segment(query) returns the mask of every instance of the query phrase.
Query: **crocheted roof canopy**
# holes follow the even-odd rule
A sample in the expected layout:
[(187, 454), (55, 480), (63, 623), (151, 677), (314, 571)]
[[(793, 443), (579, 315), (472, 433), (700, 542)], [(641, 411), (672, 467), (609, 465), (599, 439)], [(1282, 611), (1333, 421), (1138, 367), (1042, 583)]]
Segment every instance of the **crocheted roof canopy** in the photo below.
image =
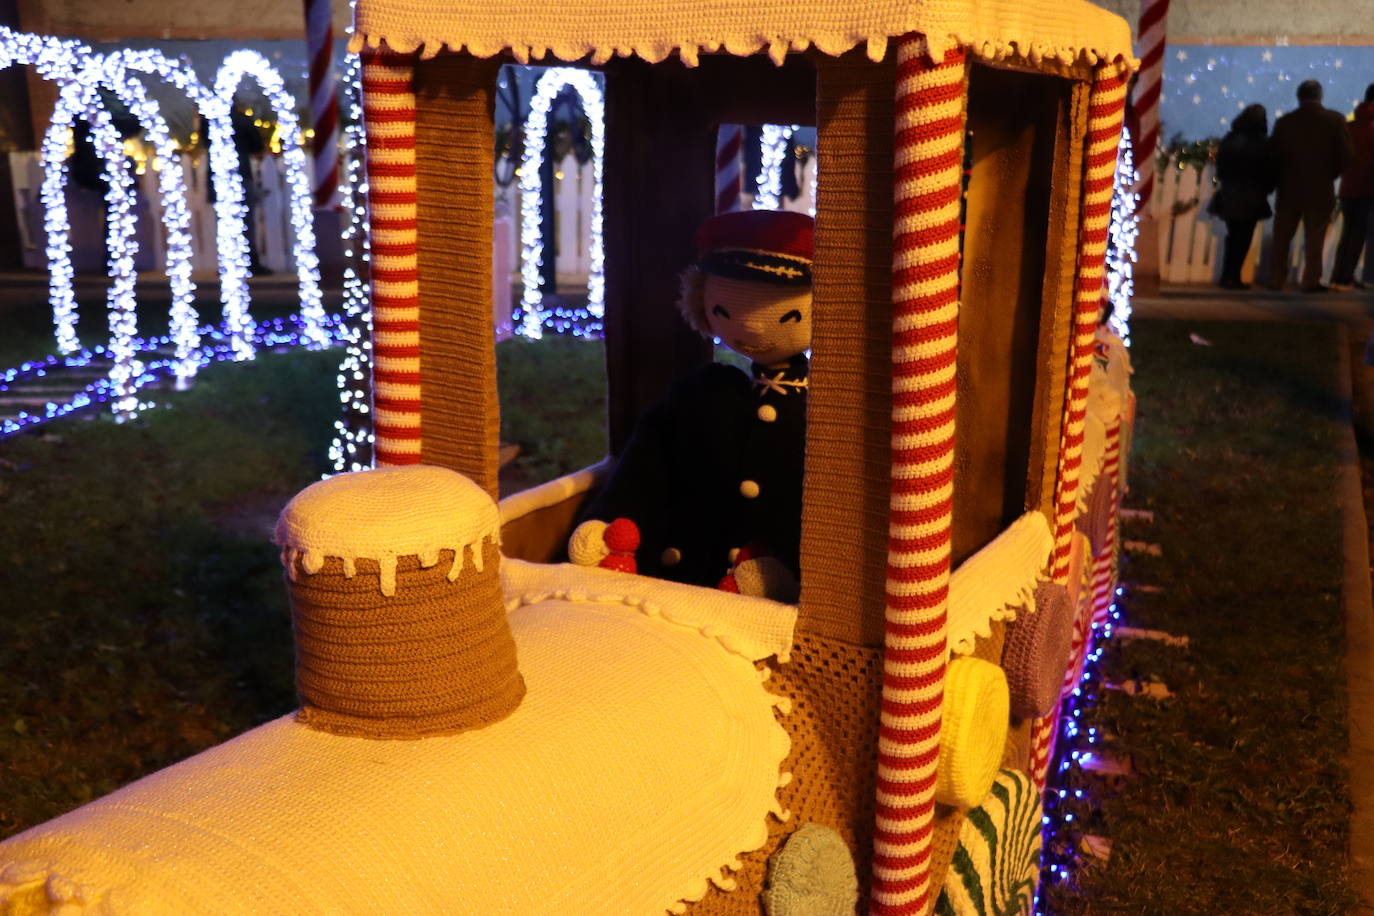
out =
[(1135, 65), (1127, 21), (1084, 0), (871, 0), (863, 3), (817, 0), (703, 0), (678, 4), (646, 4), (639, 0), (605, 0), (570, 3), (566, 0), (525, 0), (518, 4), (494, 4), (478, 0), (358, 0), (353, 50), (384, 43), (393, 50), (432, 56), (445, 47), (485, 58), (508, 50), (521, 63), (551, 55), (566, 62), (587, 59), (596, 66), (615, 56), (635, 55), (655, 63), (677, 52), (688, 66), (694, 66), (700, 53), (724, 52), (744, 57), (766, 49), (776, 63), (789, 52), (815, 48), (829, 55), (839, 55), (863, 42), (873, 60), (883, 59), (889, 39), (915, 31), (925, 34), (932, 56), (939, 57), (948, 48), (963, 47), (976, 57), (993, 60), (1013, 56), (1036, 62), (1049, 58), (1066, 64), (1112, 62), (1127, 70)]

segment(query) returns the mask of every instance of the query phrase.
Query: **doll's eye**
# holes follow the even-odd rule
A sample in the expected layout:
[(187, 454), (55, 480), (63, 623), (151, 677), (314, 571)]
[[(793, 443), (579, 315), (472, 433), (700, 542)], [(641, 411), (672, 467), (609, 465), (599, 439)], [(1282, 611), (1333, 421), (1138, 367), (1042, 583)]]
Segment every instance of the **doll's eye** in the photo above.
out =
[(780, 317), (779, 323), (785, 323), (791, 321), (800, 322), (802, 318), (800, 311), (797, 308), (789, 311)]
[(728, 319), (731, 318), (729, 312), (720, 305), (715, 305), (712, 310), (712, 314), (718, 316)]

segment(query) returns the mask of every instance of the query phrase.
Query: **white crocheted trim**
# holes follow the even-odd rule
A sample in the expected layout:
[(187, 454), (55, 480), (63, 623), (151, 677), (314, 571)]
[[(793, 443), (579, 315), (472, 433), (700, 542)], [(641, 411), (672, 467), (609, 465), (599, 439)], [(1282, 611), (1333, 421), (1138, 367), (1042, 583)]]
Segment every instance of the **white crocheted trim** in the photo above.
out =
[(991, 621), (1014, 621), (1020, 612), (1034, 613), (1034, 591), (1048, 564), (1055, 542), (1048, 520), (1039, 511), (1031, 511), (1019, 518), (995, 539), (961, 564), (950, 578), (948, 613), (948, 643), (951, 654), (964, 656), (974, 650), (976, 637), (988, 638), (991, 634)]
[(453, 561), (446, 576), (454, 582), (469, 561), (480, 572), (484, 541), (499, 542), (499, 514), (495, 503), (483, 489), (459, 473), (440, 467), (418, 465), (343, 474), (312, 484), (291, 500), (276, 523), (275, 540), (281, 548), (282, 562), (293, 579), (301, 572), (317, 574), (329, 556), (342, 559), (344, 575), (354, 576), (358, 559), (367, 558), (380, 564), (380, 591), (389, 597), (395, 593), (397, 558), (416, 555), (423, 567), (435, 566), (443, 550), (454, 551)]
[(765, 50), (777, 64), (790, 52), (812, 48), (837, 57), (863, 42), (871, 59), (882, 60), (890, 39), (913, 32), (924, 34), (931, 57), (941, 58), (946, 50), (961, 46), (978, 58), (996, 61), (1011, 57), (1068, 64), (1110, 62), (1122, 70), (1135, 69), (1129, 24), (1119, 17), (1083, 0), (871, 0), (861, 4), (767, 0), (702, 0), (689, 4), (644, 4), (635, 0), (616, 0), (570, 5), (562, 0), (527, 0), (514, 6), (463, 0), (359, 0), (350, 50), (386, 45), (396, 51), (429, 57), (446, 48), (485, 58), (508, 50), (521, 64), (550, 55), (564, 61), (588, 60), (593, 66), (630, 54), (655, 63), (676, 52), (687, 66), (695, 66), (701, 54), (721, 52), (745, 57)]
[(498, 504), (501, 525), (504, 525), (540, 510), (554, 506), (587, 491), (608, 474), (613, 460), (608, 457), (595, 464), (503, 498)]
[(507, 558), (502, 561), (502, 584), (508, 610), (551, 599), (579, 602), (624, 604), (677, 625), (687, 627), (717, 642), (727, 650), (754, 662), (775, 655), (780, 663), (789, 661), (798, 608), (766, 599), (603, 569), (565, 564), (541, 564)]

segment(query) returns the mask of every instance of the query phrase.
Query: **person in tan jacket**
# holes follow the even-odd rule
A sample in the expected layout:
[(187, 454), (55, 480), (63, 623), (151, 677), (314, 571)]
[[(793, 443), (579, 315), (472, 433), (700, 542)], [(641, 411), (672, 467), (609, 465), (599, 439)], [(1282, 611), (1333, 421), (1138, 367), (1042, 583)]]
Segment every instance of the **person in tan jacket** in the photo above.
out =
[(1269, 160), (1277, 178), (1277, 193), (1267, 287), (1280, 289), (1287, 275), (1290, 245), (1300, 222), (1304, 229), (1305, 254), (1300, 288), (1307, 293), (1327, 290), (1321, 283), (1324, 241), (1336, 201), (1334, 182), (1351, 160), (1351, 143), (1344, 116), (1321, 105), (1322, 87), (1318, 81), (1308, 79), (1297, 88), (1298, 108), (1276, 120), (1268, 145)]

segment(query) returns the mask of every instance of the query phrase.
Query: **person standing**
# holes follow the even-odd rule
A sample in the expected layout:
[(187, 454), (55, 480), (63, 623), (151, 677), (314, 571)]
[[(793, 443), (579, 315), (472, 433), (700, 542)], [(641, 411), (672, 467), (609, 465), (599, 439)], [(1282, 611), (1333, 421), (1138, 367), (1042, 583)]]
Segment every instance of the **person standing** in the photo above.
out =
[(1324, 240), (1336, 201), (1334, 183), (1351, 159), (1350, 139), (1343, 115), (1322, 106), (1322, 86), (1317, 80), (1306, 80), (1297, 88), (1298, 108), (1277, 119), (1268, 147), (1271, 166), (1277, 174), (1277, 193), (1270, 259), (1269, 289), (1280, 289), (1286, 277), (1291, 243), (1300, 222), (1304, 227), (1305, 250), (1301, 287), (1304, 292), (1321, 292), (1327, 289), (1321, 282)]
[(1331, 283), (1332, 288), (1347, 289), (1353, 287), (1364, 288), (1364, 284), (1354, 280), (1354, 272), (1367, 238), (1374, 207), (1374, 83), (1367, 87), (1363, 103), (1356, 107), (1353, 120), (1347, 124), (1353, 152), (1351, 159), (1341, 177), (1339, 191), (1343, 220), (1343, 229), (1337, 248)]
[(1267, 198), (1271, 184), (1266, 154), (1267, 114), (1263, 105), (1254, 104), (1245, 108), (1232, 122), (1231, 127), (1219, 146), (1216, 158), (1216, 174), (1219, 185), (1208, 206), (1209, 212), (1223, 220), (1227, 228), (1224, 244), (1220, 286), (1227, 289), (1247, 289), (1249, 285), (1241, 281), (1240, 272), (1250, 247), (1256, 224), (1272, 215)]

